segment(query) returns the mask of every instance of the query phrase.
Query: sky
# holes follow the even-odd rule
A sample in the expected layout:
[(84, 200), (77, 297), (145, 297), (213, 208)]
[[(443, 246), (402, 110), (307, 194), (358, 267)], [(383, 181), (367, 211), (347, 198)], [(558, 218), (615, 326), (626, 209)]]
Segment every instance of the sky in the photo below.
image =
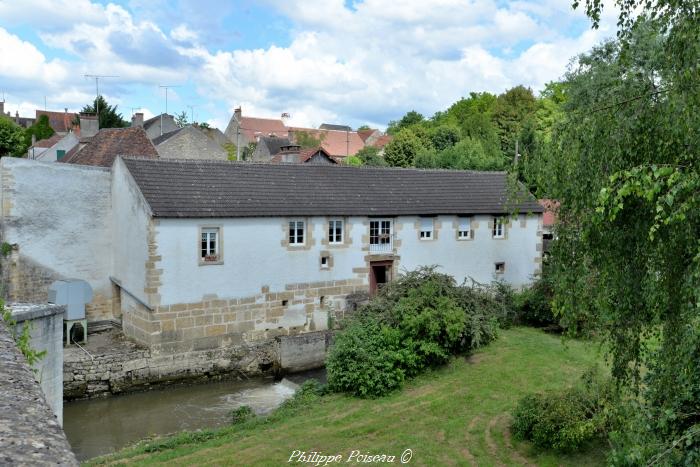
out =
[(573, 11), (570, 0), (372, 0), (354, 1), (332, 0), (130, 0), (106, 2), (86, 0), (0, 0), (0, 100), (4, 94), (5, 110), (32, 118), (36, 109), (77, 111), (95, 98), (95, 79), (84, 75), (113, 75), (99, 80), (99, 92), (129, 120), (133, 112), (143, 112), (146, 118), (166, 111), (165, 86), (172, 86), (168, 91), (167, 111), (172, 114), (186, 111), (189, 118), (225, 129), (235, 107), (241, 106), (244, 115), (277, 118), (284, 112), (290, 114), (288, 125), (311, 127), (332, 123), (383, 128), (412, 109), (430, 116), (471, 92), (489, 91), (497, 94), (520, 83), (539, 92), (547, 82), (561, 78), (572, 57), (615, 35), (615, 11), (607, 9), (599, 30), (593, 30), (581, 9)]

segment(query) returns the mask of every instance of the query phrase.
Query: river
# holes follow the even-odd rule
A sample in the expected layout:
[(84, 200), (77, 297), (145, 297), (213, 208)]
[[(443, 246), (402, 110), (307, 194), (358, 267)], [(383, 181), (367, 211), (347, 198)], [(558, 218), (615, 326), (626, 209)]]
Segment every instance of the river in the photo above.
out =
[(308, 379), (313, 378), (325, 381), (325, 370), (316, 370), (288, 376), (279, 382), (269, 378), (257, 378), (241, 381), (234, 380), (193, 385), (170, 386), (160, 389), (105, 398), (64, 403), (64, 430), (75, 454), (80, 461), (115, 451), (144, 438), (155, 435), (164, 435), (186, 430), (221, 427), (229, 423), (229, 411), (243, 405), (248, 405), (259, 415), (268, 413), (294, 394), (299, 384)]

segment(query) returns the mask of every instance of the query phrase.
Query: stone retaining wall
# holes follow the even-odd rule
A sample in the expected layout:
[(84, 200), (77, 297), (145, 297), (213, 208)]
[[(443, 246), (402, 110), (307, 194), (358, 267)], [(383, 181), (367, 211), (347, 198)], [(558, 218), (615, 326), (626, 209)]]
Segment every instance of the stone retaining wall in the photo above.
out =
[(47, 403), (42, 391), (24, 357), (17, 348), (4, 322), (0, 321), (0, 465), (12, 466), (17, 465), (52, 465), (77, 466), (78, 463), (62, 430), (56, 417)]
[(290, 337), (285, 336), (284, 341), (273, 339), (254, 344), (243, 344), (226, 348), (192, 351), (162, 355), (124, 339), (123, 335), (114, 331), (91, 336), (87, 348), (90, 355), (75, 347), (66, 348), (64, 360), (64, 396), (66, 400), (91, 398), (136, 391), (171, 384), (253, 376), (321, 367), (324, 363), (325, 354), (330, 338), (327, 332), (308, 333), (302, 336)]

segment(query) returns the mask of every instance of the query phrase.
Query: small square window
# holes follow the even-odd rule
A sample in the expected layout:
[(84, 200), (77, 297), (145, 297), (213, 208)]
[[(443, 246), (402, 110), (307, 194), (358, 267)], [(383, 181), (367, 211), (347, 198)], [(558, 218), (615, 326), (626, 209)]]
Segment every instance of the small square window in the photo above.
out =
[(200, 261), (204, 263), (212, 263), (221, 261), (220, 246), (220, 229), (218, 228), (202, 228), (201, 231), (200, 254)]
[(434, 227), (432, 218), (421, 218), (421, 228), (419, 236), (421, 240), (431, 240), (433, 237), (433, 233)]
[(328, 269), (330, 266), (330, 257), (328, 256), (322, 256), (321, 259), (321, 268), (326, 269)]
[(471, 219), (468, 217), (459, 217), (459, 228), (457, 236), (458, 240), (467, 240), (471, 239)]
[(495, 273), (498, 274), (503, 274), (505, 271), (505, 262), (496, 262), (495, 265)]
[(289, 245), (304, 245), (305, 221), (289, 221)]
[(493, 238), (505, 238), (505, 218), (502, 216), (497, 216), (493, 218), (493, 231), (492, 229)]
[(283, 305), (281, 306), (287, 306), (288, 304), (288, 300), (282, 300), (281, 304)]
[(328, 233), (329, 233), (328, 239), (329, 243), (334, 244), (338, 244), (343, 243), (343, 220), (330, 220), (329, 223), (329, 229)]

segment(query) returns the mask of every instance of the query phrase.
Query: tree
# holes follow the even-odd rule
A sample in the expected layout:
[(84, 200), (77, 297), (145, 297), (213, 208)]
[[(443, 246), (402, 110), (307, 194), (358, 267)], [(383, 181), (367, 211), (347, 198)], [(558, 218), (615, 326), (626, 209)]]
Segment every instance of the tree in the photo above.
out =
[(369, 125), (365, 124), (357, 128), (357, 131), (370, 130), (371, 130), (371, 127)]
[(408, 112), (398, 121), (390, 121), (387, 130), (387, 134), (394, 135), (403, 129), (406, 129), (424, 122), (425, 120), (422, 114), (419, 113), (414, 110)]
[(373, 146), (366, 146), (358, 151), (356, 155), (361, 161), (363, 165), (374, 166), (386, 166), (387, 164), (383, 157), (379, 155), (380, 149)]
[[(697, 312), (700, 305), (700, 196), (700, 158), (696, 157), (700, 141), (700, 93), (697, 86), (700, 81), (700, 20), (696, 2), (673, 0), (633, 0), (615, 3), (620, 9), (618, 41), (609, 41), (577, 59), (566, 77), (566, 99), (563, 105), (564, 118), (554, 130), (548, 153), (548, 191), (561, 202), (557, 232), (552, 251), (554, 305), (564, 321), (571, 324), (595, 323), (609, 350), (613, 374), (619, 385), (642, 397), (624, 398), (620, 428), (612, 434), (613, 449), (610, 462), (617, 465), (697, 465), (700, 458), (700, 329)], [(597, 26), (603, 1), (586, 0), (586, 12)]]
[(520, 140), (520, 134), (523, 127), (529, 119), (533, 118), (534, 113), (537, 108), (537, 102), (532, 90), (521, 85), (510, 89), (498, 96), (493, 111), (493, 120), (496, 126), (500, 141), (501, 151), (507, 155), (514, 155), (515, 151), (515, 142)]
[(432, 147), (439, 151), (453, 146), (460, 141), (461, 137), (459, 129), (455, 126), (449, 125), (441, 125), (431, 130), (429, 134)]
[(409, 167), (413, 166), (415, 158), (418, 152), (423, 146), (418, 138), (410, 129), (403, 129), (397, 133), (392, 140), (385, 147), (385, 159), (388, 165), (398, 167)]
[(0, 115), (0, 157), (21, 157), (24, 153), (24, 141), (22, 129), (12, 121), (4, 116)]
[(325, 133), (319, 133), (315, 135), (310, 132), (304, 131), (296, 131), (294, 134), (295, 141), (297, 145), (301, 146), (302, 149), (315, 149), (321, 146), (323, 141), (325, 138)]
[[(110, 106), (103, 96), (99, 95), (93, 102), (94, 103), (85, 106), (81, 109), (81, 113), (88, 113), (95, 114), (98, 107), (99, 112), (99, 128), (120, 128), (128, 126), (128, 122), (122, 118), (122, 114), (118, 113), (118, 106), (116, 105)], [(79, 124), (79, 121), (74, 123)]]
[(24, 152), (31, 146), (33, 137), (37, 141), (44, 139), (50, 138), (55, 132), (49, 123), (49, 119), (47, 115), (41, 115), (33, 125), (24, 130), (23, 140), (24, 142)]
[(188, 119), (186, 111), (182, 110), (179, 114), (175, 115), (175, 123), (178, 127), (182, 128), (188, 124)]

